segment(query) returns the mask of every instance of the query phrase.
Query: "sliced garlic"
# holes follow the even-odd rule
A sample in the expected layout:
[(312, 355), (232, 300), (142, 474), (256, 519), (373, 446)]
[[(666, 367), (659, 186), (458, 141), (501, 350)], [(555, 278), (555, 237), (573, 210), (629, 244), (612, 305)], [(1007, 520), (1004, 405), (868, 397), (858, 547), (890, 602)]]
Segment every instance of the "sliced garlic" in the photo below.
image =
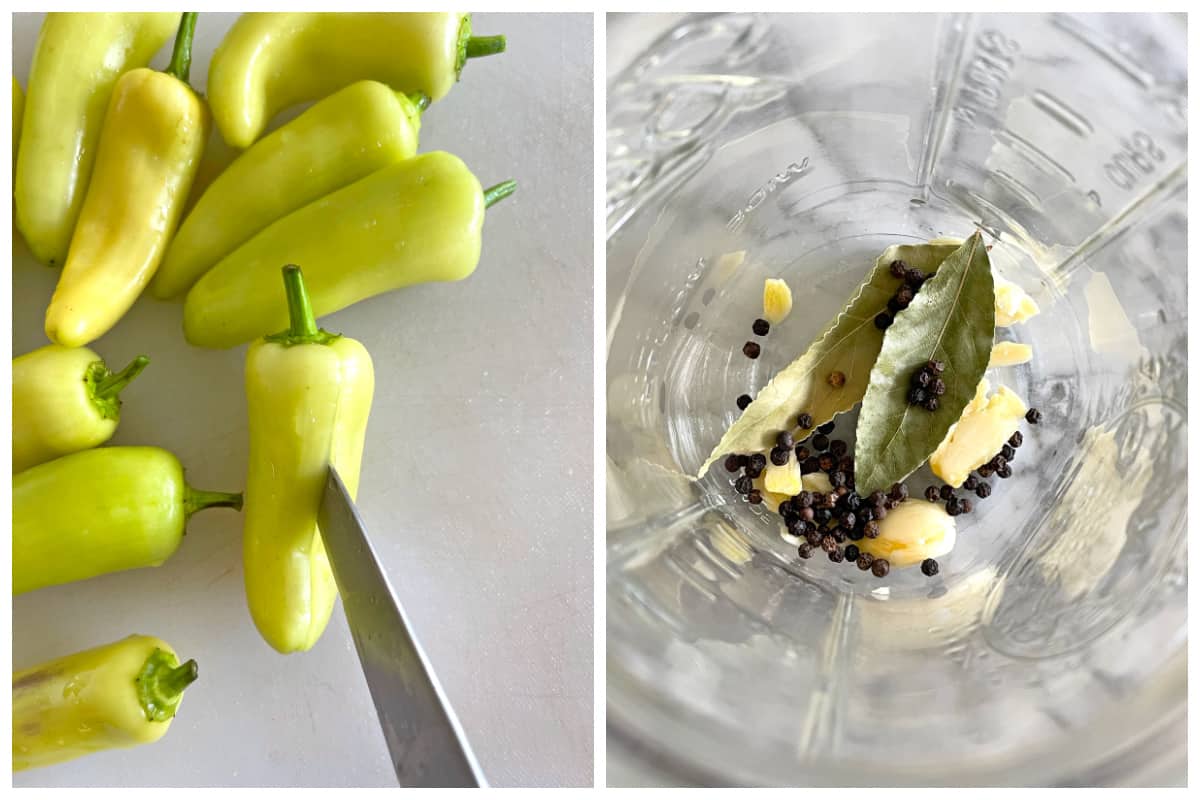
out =
[(1027, 344), (1003, 341), (995, 343), (992, 349), (988, 368), (1007, 366), (1012, 366), (1027, 363), (1032, 359), (1032, 347)]
[(820, 472), (815, 472), (804, 475), (802, 480), (803, 484), (803, 490), (816, 493), (827, 494), (833, 492), (833, 487), (827, 474)]
[(1017, 285), (999, 276), (994, 276), (995, 308), (995, 324), (999, 327), (1007, 327), (1027, 320), (1039, 313), (1040, 309), (1034, 300)]
[(789, 315), (793, 304), (792, 293), (786, 282), (781, 279), (772, 278), (765, 280), (763, 298), (763, 314), (765, 319), (773, 325), (780, 323)]
[(984, 402), (981, 395), (987, 391), (987, 382), (982, 380), (977, 394), (931, 457), (929, 463), (933, 472), (950, 486), (958, 487), (963, 483), (971, 471), (988, 462), (999, 452), (1005, 443), (1017, 429), (1026, 411), (1025, 403), (1013, 392), (1005, 386), (998, 387), (997, 392)]
[(770, 511), (777, 512), (781, 503), (790, 499), (792, 495), (781, 493), (771, 492), (765, 488), (764, 476), (761, 476), (753, 481), (754, 487), (759, 490), (762, 497), (763, 503)]
[(793, 458), (789, 458), (786, 464), (779, 467), (769, 462), (763, 475), (765, 490), (774, 493), (793, 496), (803, 490), (801, 471), (799, 463)]
[(922, 499), (911, 498), (904, 501), (887, 515), (879, 524), (879, 534), (877, 538), (865, 538), (858, 542), (859, 549), (877, 558), (887, 559), (890, 565), (897, 568), (915, 565), (928, 558), (937, 558), (948, 553), (953, 549), (956, 539), (956, 520), (948, 514), (940, 504), (932, 503)]

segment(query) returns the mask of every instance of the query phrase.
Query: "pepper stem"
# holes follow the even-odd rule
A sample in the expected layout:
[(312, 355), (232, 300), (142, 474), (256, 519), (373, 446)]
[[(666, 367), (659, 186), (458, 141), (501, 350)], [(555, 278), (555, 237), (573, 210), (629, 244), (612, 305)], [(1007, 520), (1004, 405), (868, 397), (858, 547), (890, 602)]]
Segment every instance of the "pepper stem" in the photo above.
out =
[(175, 41), (171, 60), (165, 72), (175, 77), (186, 85), (189, 81), (190, 69), (192, 57), (192, 45), (198, 12), (184, 12), (182, 17)]
[(117, 397), (131, 381), (139, 375), (149, 363), (149, 358), (144, 355), (139, 355), (123, 369), (118, 372), (112, 372), (96, 384), (94, 397), (98, 399), (112, 399)]
[(232, 508), (241, 511), (244, 496), (240, 493), (235, 493), (199, 490), (186, 486), (184, 500), (185, 514), (189, 519), (194, 513), (208, 508), (219, 507)]
[(407, 95), (408, 99), (422, 112), (428, 108), (431, 102), (429, 96), (419, 92)]
[(502, 35), (495, 35), (491, 36), (472, 36), (466, 41), (465, 54), (466, 59), (478, 58), (503, 53), (506, 49), (506, 37)]
[(287, 265), (282, 268), (283, 278), (287, 300), (290, 324), (287, 330), (265, 337), (265, 340), (289, 346), (303, 344), (326, 344), (339, 336), (318, 328), (300, 266)]
[(147, 719), (153, 722), (162, 722), (172, 718), (175, 714), (185, 689), (198, 678), (198, 664), (193, 659), (178, 665), (175, 655), (156, 647), (148, 657), (135, 680), (139, 702)]
[(511, 179), (495, 185), (484, 190), (483, 195), (485, 203), (485, 208), (489, 208), (496, 203), (509, 196), (515, 192), (517, 187), (516, 181)]

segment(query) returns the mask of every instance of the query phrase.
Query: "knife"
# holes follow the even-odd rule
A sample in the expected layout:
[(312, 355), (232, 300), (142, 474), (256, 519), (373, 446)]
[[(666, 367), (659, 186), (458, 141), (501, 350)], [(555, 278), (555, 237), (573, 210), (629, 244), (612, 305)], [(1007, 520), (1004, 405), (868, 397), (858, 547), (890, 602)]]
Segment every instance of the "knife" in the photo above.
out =
[(331, 465), (319, 513), (318, 522), (359, 657), (399, 783), (407, 787), (483, 787), (487, 785), (460, 724), (445, 695), (374, 552), (356, 508), (336, 470)]

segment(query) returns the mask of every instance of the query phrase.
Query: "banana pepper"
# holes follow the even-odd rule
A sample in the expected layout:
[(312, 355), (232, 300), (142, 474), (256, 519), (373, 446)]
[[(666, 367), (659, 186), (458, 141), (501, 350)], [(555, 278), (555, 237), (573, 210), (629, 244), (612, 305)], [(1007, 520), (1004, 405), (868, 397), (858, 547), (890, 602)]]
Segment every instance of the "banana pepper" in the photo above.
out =
[(472, 37), (469, 13), (245, 13), (237, 20), (215, 52), (210, 67), (207, 90), (218, 130), (230, 145), (245, 148), (255, 141), (278, 112), (298, 103), (316, 100), (359, 80), (378, 80), (401, 92), (424, 94), (434, 102), (444, 96), (458, 79), (467, 59), (504, 52), (504, 36)]
[(13, 674), (12, 717), (13, 771), (52, 765), (106, 749), (123, 748), (156, 741), (166, 733), (181, 702), (185, 688), (199, 677), (195, 659), (180, 664), (174, 649), (158, 638), (135, 634), (117, 642), (69, 655)]
[(62, 266), (90, 179), (98, 143), (111, 96), (119, 78), (129, 69), (145, 66), (179, 26), (180, 13), (48, 13), (42, 25), (31, 66), (21, 138), (25, 145), (20, 150), (15, 174), (14, 199), (18, 227), (36, 258), (51, 266)]
[(460, 159), (445, 152), (431, 152), (394, 164), (308, 205), (275, 222), (225, 257), (193, 286), (185, 299), (184, 334), (193, 345), (218, 348), (234, 346), (284, 327), (289, 319), (287, 305), (274, 288), (278, 263), (303, 263), (313, 307), (319, 317), (381, 293), (423, 282), (461, 280), (472, 274), (479, 260), (484, 209), (515, 191), (515, 182), (507, 181), (485, 190)]
[(66, 262), (46, 314), (45, 331), (51, 341), (68, 346), (83, 346), (107, 332), (131, 307), (153, 275), (176, 228), (208, 136), (209, 118), (206, 106), (187, 84), (196, 13), (184, 14), (167, 73), (141, 68), (125, 73), (116, 84), (100, 138), (94, 173), (74, 232)]
[(417, 150), (422, 104), (375, 81), (359, 81), (320, 101), (295, 119), (252, 145), (218, 176), (183, 221), (149, 290), (161, 300), (183, 294), (211, 267), (263, 228), (305, 205), (393, 163), (412, 157)]
[(12, 489), (12, 554), (13, 594), (17, 594), (118, 571), (159, 565), (175, 552), (182, 540), (189, 517), (199, 510), (212, 507), (241, 508), (241, 494), (195, 490), (186, 484), (183, 467), (171, 452), (155, 447), (106, 447), (74, 453), (15, 474)]
[(283, 653), (308, 650), (315, 644), (328, 623), (338, 591), (316, 523), (328, 467), (335, 466), (352, 496), (357, 492), (363, 446), (374, 386), (373, 366), (369, 354), (358, 341), (318, 330), (299, 267), (284, 267), (284, 280), (291, 325), (286, 331), (260, 339), (249, 347), (246, 358), (246, 387), (250, 443), (245, 503), (244, 570), (248, 606), (257, 628), (270, 646)]
[(12, 138), (12, 166), (15, 173), (19, 149), (19, 145), (25, 101), (25, 97), (19, 84), (14, 75), (12, 82), (13, 123)]
[(13, 424), (12, 467), (15, 473), (64, 455), (98, 446), (112, 437), (119, 423), (121, 403), (119, 394), (144, 368), (150, 359), (140, 355), (122, 370), (113, 373), (95, 352), (87, 348), (68, 348), (57, 345), (48, 345), (14, 359), (12, 363), (12, 420)]

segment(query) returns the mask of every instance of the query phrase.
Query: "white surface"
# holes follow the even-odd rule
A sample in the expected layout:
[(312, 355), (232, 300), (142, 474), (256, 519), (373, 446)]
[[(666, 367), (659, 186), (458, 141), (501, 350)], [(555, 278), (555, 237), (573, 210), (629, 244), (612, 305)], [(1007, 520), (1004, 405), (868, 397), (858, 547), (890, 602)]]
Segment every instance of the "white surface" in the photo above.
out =
[[(478, 34), (506, 33), (508, 53), (467, 65), (460, 85), (425, 114), (421, 150), (447, 149), (462, 157), (486, 185), (514, 176), (520, 190), (488, 213), (481, 264), (467, 282), (421, 286), (373, 299), (322, 320), (323, 327), (360, 339), (374, 356), (377, 383), (358, 502), (394, 584), (493, 785), (590, 785), (592, 772), (592, 104), (592, 21), (590, 15), (478, 15), (474, 18)], [(14, 598), (13, 658), (16, 669), (138, 632), (159, 635), (200, 664), (200, 680), (189, 691), (169, 734), (156, 745), (106, 753), (14, 776), (15, 785), (228, 785), (387, 786), (395, 781), (340, 606), (320, 643), (309, 653), (281, 657), (260, 639), (245, 608), (240, 559), (240, 515), (220, 509), (195, 516), (180, 551), (160, 568), (107, 576)], [(114, 444), (158, 444), (178, 454), (198, 488), (238, 489), (245, 476), (246, 426), (242, 381), (244, 346), (224, 352), (193, 349), (182, 340), (180, 307), (143, 298), (115, 329), (92, 347), (116, 366), (145, 351), (152, 363), (125, 394), (124, 416)], [(22, 244), (14, 245), (14, 355), (45, 344), (41, 322), (56, 274), (34, 263)], [(200, 14), (192, 75), (202, 91), (210, 54), (235, 15)], [(13, 20), (14, 72), (24, 86), (41, 15), (16, 14)]]

